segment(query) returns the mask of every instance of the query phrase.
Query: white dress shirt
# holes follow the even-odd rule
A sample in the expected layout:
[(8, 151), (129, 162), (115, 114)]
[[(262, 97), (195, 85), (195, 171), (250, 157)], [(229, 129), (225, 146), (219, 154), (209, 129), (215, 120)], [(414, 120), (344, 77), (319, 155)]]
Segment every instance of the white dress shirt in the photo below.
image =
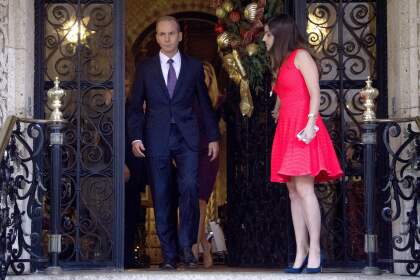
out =
[[(161, 52), (159, 52), (159, 54), (161, 66), (162, 73), (165, 81), (165, 84), (167, 84), (167, 81), (169, 69), (169, 65), (168, 61), (170, 58)], [(173, 66), (175, 70), (177, 79), (179, 76), (179, 75), (181, 67), (181, 56), (179, 50), (172, 58), (174, 62), (173, 61)]]

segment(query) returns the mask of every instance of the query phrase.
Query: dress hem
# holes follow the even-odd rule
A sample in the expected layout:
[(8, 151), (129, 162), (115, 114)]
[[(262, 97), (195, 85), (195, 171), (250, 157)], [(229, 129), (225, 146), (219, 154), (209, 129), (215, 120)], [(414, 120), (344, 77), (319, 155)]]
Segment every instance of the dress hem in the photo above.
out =
[[(270, 182), (279, 183), (285, 183), (290, 182), (290, 177), (305, 176), (310, 176), (314, 177), (314, 181), (315, 183), (319, 183), (326, 182), (338, 179), (344, 175), (342, 171), (338, 173), (333, 174), (327, 170), (325, 169), (321, 169), (315, 174), (309, 173), (291, 174), (277, 173), (277, 176), (289, 177), (289, 179), (281, 179), (279, 178), (275, 179), (271, 178)], [(320, 172), (325, 172), (326, 176), (320, 179), (316, 178), (322, 173)]]

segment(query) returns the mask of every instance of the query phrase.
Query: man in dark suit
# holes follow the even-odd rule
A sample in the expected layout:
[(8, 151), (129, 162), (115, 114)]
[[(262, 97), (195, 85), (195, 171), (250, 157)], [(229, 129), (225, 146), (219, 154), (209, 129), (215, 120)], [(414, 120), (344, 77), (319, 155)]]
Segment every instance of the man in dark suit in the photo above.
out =
[[(218, 127), (204, 80), (204, 73), (202, 64), (197, 60), (180, 53), (177, 46), (182, 39), (182, 33), (176, 19), (167, 15), (159, 19), (156, 24), (156, 39), (161, 49), (158, 55), (142, 62), (136, 67), (136, 77), (133, 86), (133, 97), (131, 105), (128, 111), (128, 130), (133, 154), (138, 157), (146, 157), (150, 178), (155, 214), (156, 227), (164, 258), (163, 269), (175, 269), (177, 254), (177, 226), (174, 216), (172, 204), (174, 192), (170, 178), (171, 172), (171, 162), (174, 161), (177, 167), (177, 182), (179, 197), (179, 227), (178, 240), (183, 262), (189, 267), (196, 267), (196, 261), (191, 252), (191, 246), (196, 242), (199, 213), (197, 179), (199, 143), (199, 129), (196, 115), (193, 109), (193, 104), (197, 99), (203, 116), (209, 144), (209, 156), (212, 161), (217, 157), (219, 150), (218, 140), (219, 136)], [(146, 100), (146, 113), (143, 112), (143, 104)]]

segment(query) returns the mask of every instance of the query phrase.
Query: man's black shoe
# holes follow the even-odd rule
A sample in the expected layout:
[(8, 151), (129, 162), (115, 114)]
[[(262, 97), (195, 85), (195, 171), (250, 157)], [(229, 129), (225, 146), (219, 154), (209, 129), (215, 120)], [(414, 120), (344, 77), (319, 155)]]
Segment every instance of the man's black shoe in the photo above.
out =
[(192, 253), (190, 248), (185, 248), (183, 251), (183, 264), (185, 268), (197, 268), (198, 266), (197, 261)]
[(197, 262), (193, 261), (189, 262), (184, 262), (183, 264), (184, 268), (193, 269), (197, 268), (198, 266)]
[(176, 265), (172, 263), (166, 262), (165, 262), (161, 264), (160, 263), (159, 268), (162, 270), (176, 270)]

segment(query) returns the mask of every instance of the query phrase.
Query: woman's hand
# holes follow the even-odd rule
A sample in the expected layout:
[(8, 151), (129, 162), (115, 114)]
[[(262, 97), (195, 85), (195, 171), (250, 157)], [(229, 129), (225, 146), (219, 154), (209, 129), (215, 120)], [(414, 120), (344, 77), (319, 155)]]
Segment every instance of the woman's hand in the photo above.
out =
[(314, 122), (310, 121), (309, 120), (304, 130), (304, 131), (303, 135), (302, 140), (305, 144), (309, 144), (313, 139), (314, 138), (316, 133), (315, 126)]
[(275, 123), (277, 123), (279, 110), (277, 109), (279, 108), (274, 108), (271, 112), (271, 114), (273, 118)]
[(278, 116), (280, 105), (280, 100), (278, 96), (276, 98), (276, 102), (274, 108), (271, 112), (271, 114), (275, 122), (276, 124), (278, 120)]

